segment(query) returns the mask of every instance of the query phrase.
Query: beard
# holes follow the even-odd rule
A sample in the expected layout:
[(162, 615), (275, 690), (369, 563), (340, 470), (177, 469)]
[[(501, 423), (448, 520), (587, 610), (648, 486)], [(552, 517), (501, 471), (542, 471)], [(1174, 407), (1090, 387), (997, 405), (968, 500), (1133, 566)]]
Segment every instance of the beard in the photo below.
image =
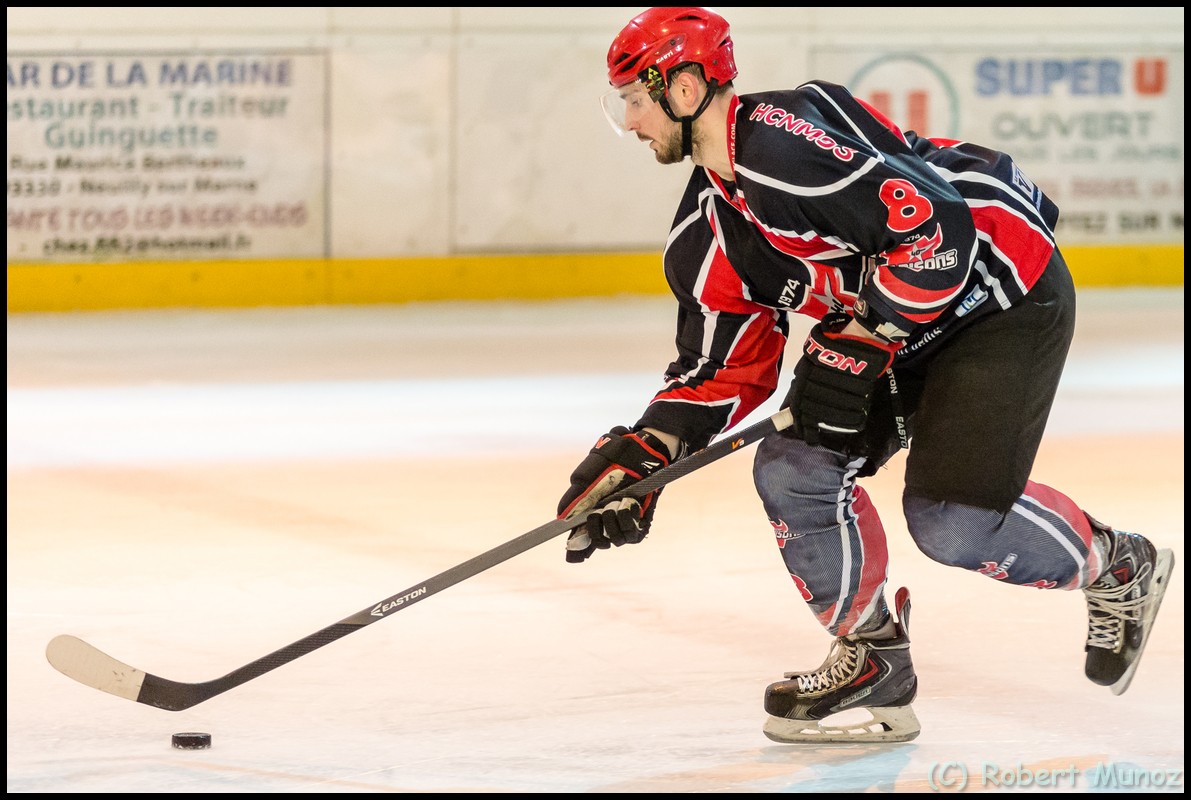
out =
[(682, 133), (681, 124), (676, 124), (675, 129), (663, 139), (657, 139), (658, 147), (654, 154), (658, 164), (674, 164), (681, 163), (684, 159), (682, 144)]

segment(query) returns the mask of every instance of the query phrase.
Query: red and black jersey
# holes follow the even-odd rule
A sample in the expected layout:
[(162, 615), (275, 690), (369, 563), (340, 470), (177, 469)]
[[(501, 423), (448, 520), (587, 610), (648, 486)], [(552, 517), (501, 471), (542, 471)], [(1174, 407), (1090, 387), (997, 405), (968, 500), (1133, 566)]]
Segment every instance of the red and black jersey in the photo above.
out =
[(795, 89), (735, 96), (728, 119), (728, 143), (736, 182), (726, 182), (707, 168), (695, 168), (679, 206), (664, 251), (665, 274), (679, 304), (677, 359), (667, 368), (666, 381), (638, 422), (676, 434), (696, 448), (737, 423), (776, 391), (788, 329), (788, 311), (820, 318), (832, 311), (848, 312), (874, 334), (899, 345), (895, 365), (921, 361), (971, 320), (1012, 307), (1032, 288), (1052, 254), (1058, 210), (1006, 154), (966, 142), (926, 138), (900, 129), (840, 86), (814, 80)]

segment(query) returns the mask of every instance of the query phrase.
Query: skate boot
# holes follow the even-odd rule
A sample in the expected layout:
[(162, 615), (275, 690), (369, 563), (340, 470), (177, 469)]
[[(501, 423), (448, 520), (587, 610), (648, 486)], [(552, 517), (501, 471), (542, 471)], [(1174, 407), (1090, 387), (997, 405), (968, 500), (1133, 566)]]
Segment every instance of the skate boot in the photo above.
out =
[(911, 705), (916, 695), (917, 681), (910, 656), (908, 635), (909, 593), (903, 587), (895, 596), (896, 617), (894, 637), (880, 640), (854, 635), (837, 638), (824, 663), (813, 672), (786, 673), (787, 680), (771, 684), (765, 692), (764, 707), (769, 716), (762, 730), (768, 738), (781, 743), (902, 742), (914, 739), (920, 733), (920, 725)]
[(1105, 545), (1107, 567), (1095, 582), (1084, 589), (1088, 605), (1089, 627), (1086, 645), (1085, 675), (1094, 683), (1109, 687), (1114, 695), (1123, 694), (1130, 684), (1147, 641), (1166, 589), (1175, 561), (1170, 549), (1159, 550), (1141, 535), (1116, 531), (1093, 520), (1094, 533)]

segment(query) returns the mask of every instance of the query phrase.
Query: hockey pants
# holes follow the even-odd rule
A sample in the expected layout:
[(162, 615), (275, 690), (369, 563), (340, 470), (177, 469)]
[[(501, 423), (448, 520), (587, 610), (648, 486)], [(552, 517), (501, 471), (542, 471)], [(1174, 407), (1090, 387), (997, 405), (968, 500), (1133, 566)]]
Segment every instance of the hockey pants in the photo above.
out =
[[(950, 338), (929, 360), (904, 369), (895, 365), (902, 411), (911, 434), (902, 507), (909, 533), (920, 550), (935, 561), (1020, 586), (1073, 589), (1089, 585), (1102, 571), (1088, 517), (1072, 499), (1029, 478), (1074, 329), (1074, 291), (1066, 267), (1057, 251), (1047, 270), (1021, 304), (987, 317)], [(868, 428), (859, 437), (815, 447), (784, 434), (773, 434), (759, 445), (754, 464), (754, 480), (791, 579), (822, 625), (835, 636), (877, 627), (888, 617), (883, 592), (888, 570), (886, 535), (879, 513), (858, 480), (873, 474), (899, 450), (888, 392), (878, 394)]]

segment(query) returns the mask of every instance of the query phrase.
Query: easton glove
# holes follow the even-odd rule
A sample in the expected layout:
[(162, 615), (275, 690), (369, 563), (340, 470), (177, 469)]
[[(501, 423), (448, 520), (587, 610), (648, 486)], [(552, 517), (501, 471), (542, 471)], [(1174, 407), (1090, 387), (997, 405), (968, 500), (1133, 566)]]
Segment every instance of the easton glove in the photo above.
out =
[(789, 407), (795, 420), (790, 433), (812, 445), (819, 445), (823, 433), (853, 434), (865, 429), (876, 383), (891, 365), (897, 346), (884, 344), (874, 340), (842, 333), (850, 318), (841, 314), (833, 314), (826, 317), (811, 330), (804, 344), (802, 357), (795, 367), (793, 382), (782, 407)]
[(558, 507), (559, 519), (586, 515), (585, 523), (571, 532), (567, 542), (566, 560), (570, 563), (580, 563), (592, 555), (596, 549), (639, 543), (648, 532), (661, 490), (650, 493), (640, 501), (629, 497), (600, 508), (600, 500), (669, 465), (671, 459), (668, 448), (658, 437), (643, 431), (634, 432), (623, 426), (617, 426), (600, 438), (570, 477), (571, 488), (563, 495)]

